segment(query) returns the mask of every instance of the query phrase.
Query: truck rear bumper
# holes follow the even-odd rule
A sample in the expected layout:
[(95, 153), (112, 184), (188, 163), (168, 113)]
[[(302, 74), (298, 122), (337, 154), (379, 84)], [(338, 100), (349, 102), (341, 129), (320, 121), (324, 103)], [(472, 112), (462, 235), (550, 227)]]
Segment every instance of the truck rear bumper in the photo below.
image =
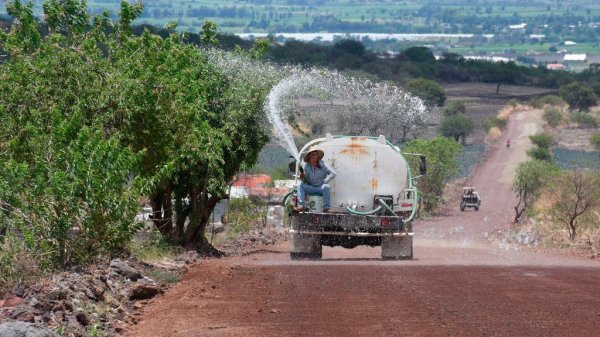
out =
[(300, 230), (290, 229), (289, 232), (290, 234), (313, 235), (335, 235), (342, 236), (365, 237), (401, 237), (414, 236), (414, 232), (402, 232), (380, 233), (358, 232), (334, 231), (307, 230)]

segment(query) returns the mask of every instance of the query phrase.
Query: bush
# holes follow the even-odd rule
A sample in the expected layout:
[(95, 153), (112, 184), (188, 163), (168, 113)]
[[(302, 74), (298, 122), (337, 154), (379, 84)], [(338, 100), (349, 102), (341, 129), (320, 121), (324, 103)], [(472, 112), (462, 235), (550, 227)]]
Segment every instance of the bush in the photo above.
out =
[(464, 114), (466, 111), (466, 106), (464, 102), (462, 101), (451, 101), (444, 109), (444, 114), (447, 116), (455, 115), (460, 114)]
[(504, 129), (507, 125), (508, 124), (508, 120), (506, 118), (492, 117), (486, 121), (485, 125), (486, 131), (488, 131), (494, 127), (496, 127), (500, 129)]
[(597, 150), (600, 150), (600, 134), (595, 134), (590, 137), (590, 142), (593, 147)]
[(550, 148), (553, 143), (553, 137), (551, 134), (545, 133), (540, 133), (540, 134), (529, 136), (530, 139), (533, 144), (541, 148), (548, 149)]
[(257, 207), (252, 201), (251, 199), (243, 197), (244, 198), (234, 198), (229, 201), (229, 207), (227, 215), (228, 220), (227, 223), (227, 232), (229, 237), (234, 237), (241, 233), (247, 232), (255, 225), (259, 218)]
[(131, 254), (140, 260), (146, 262), (152, 262), (159, 261), (166, 257), (173, 257), (178, 252), (179, 248), (170, 242), (153, 226), (150, 232), (146, 236), (145, 238), (136, 238), (129, 243), (129, 247)]
[(551, 127), (555, 127), (559, 126), (562, 120), (562, 113), (556, 108), (548, 108), (550, 109), (545, 109), (543, 116), (543, 118)]
[(535, 147), (527, 151), (527, 155), (534, 159), (542, 161), (552, 162), (553, 158), (549, 148)]
[(576, 123), (581, 127), (584, 128), (596, 128), (598, 123), (598, 121), (592, 116), (588, 114), (584, 113), (572, 113), (570, 117), (571, 122)]
[(558, 106), (566, 104), (566, 103), (560, 96), (552, 95), (548, 95), (541, 97), (539, 101), (541, 104), (545, 104), (553, 106)]

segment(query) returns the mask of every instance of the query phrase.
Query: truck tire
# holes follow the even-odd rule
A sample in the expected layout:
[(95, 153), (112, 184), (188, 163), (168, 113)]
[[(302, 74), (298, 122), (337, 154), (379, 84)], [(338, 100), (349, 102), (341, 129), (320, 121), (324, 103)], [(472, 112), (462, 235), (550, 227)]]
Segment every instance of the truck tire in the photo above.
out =
[(474, 206), (476, 212), (477, 211), (479, 210), (479, 206)]
[(464, 212), (465, 208), (465, 204), (463, 203), (461, 203), (460, 206), (460, 210)]
[[(305, 259), (320, 259), (322, 255), (322, 247), (320, 237), (319, 235), (306, 235), (294, 233), (290, 233), (290, 257), (292, 260)], [(292, 216), (291, 223), (291, 229), (298, 230), (298, 216)]]
[(382, 251), (381, 255), (383, 259), (413, 259), (413, 240), (412, 236), (407, 236), (405, 237), (382, 237), (381, 242)]

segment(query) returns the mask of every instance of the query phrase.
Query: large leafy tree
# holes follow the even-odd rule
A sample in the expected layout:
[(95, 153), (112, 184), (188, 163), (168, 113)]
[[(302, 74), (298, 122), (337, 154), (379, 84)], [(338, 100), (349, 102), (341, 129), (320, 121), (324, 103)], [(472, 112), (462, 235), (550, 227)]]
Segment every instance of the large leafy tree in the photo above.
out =
[(441, 134), (446, 137), (450, 137), (454, 138), (457, 142), (460, 141), (464, 144), (468, 135), (472, 132), (474, 128), (474, 124), (473, 120), (463, 115), (452, 115), (444, 118), (441, 123), (439, 129)]
[(569, 108), (573, 110), (576, 109), (580, 111), (588, 111), (590, 107), (594, 106), (597, 101), (597, 97), (591, 88), (579, 82), (573, 82), (568, 84), (561, 86), (559, 90), (560, 95), (563, 99), (569, 106)]
[[(426, 175), (420, 178), (418, 182), (418, 188), (421, 195), (421, 201), (425, 211), (429, 212), (434, 210), (440, 205), (443, 200), (443, 192), (445, 185), (453, 174), (458, 170), (458, 165), (455, 157), (463, 151), (461, 145), (449, 138), (439, 137), (429, 140), (422, 139), (409, 141), (403, 149), (403, 152), (412, 153), (417, 153), (425, 155), (430, 164)], [(414, 172), (418, 172), (418, 162), (410, 155), (407, 159), (411, 160), (411, 166)]]
[(407, 87), (408, 91), (422, 99), (428, 107), (432, 107), (436, 106), (440, 107), (443, 106), (446, 100), (446, 94), (442, 86), (435, 81), (419, 78), (420, 79), (415, 79), (408, 82)]
[[(143, 11), (141, 6), (122, 2), (119, 20), (113, 24), (107, 13), (90, 19), (84, 2), (49, 0), (44, 5), (46, 22), (43, 29), (33, 17), (31, 7), (15, 1), (8, 5), (9, 13), (17, 19), (10, 32), (1, 34), (2, 49), (8, 52), (9, 58), (0, 68), (0, 154), (2, 166), (0, 185), (11, 187), (0, 194), (3, 218), (0, 235), (12, 232), (30, 235), (32, 249), (47, 249), (61, 265), (87, 254), (75, 249), (78, 244), (84, 245), (88, 253), (103, 247), (109, 252), (123, 245), (137, 229), (134, 218), (140, 194), (148, 196), (153, 206), (155, 223), (162, 233), (189, 247), (201, 248), (205, 242), (204, 229), (215, 204), (223, 197), (228, 183), (241, 167), (252, 165), (266, 140), (262, 104), (269, 88), (262, 83), (243, 82), (225, 73), (208, 58), (207, 53), (187, 43), (173, 31), (165, 38), (146, 32), (137, 37), (132, 34), (131, 23)], [(210, 25), (203, 35), (209, 42), (214, 35)], [(8, 226), (21, 225), (21, 231), (8, 231)], [(177, 209), (176, 216), (170, 207), (173, 198)]]

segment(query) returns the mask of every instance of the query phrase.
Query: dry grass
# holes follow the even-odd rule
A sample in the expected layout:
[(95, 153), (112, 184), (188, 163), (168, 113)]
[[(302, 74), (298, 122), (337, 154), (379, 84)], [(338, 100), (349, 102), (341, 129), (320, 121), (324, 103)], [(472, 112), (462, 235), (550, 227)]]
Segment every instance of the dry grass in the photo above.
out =
[(496, 127), (492, 127), (488, 132), (485, 139), (485, 143), (488, 144), (492, 144), (496, 142), (500, 137), (502, 135), (502, 131), (500, 128)]

